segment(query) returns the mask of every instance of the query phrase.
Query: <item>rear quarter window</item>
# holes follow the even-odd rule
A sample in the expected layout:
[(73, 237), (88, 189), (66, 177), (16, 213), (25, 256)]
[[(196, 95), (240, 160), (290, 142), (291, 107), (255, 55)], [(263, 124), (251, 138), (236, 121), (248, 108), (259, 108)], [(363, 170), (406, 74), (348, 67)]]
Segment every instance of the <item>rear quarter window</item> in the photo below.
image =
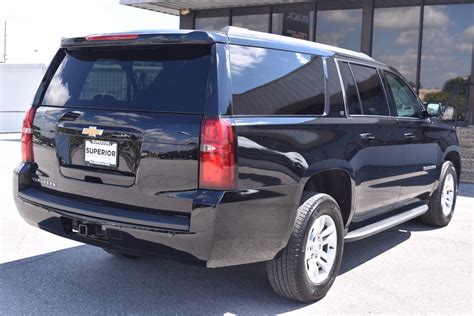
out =
[(323, 66), (321, 58), (312, 55), (254, 47), (231, 45), (230, 50), (233, 102), (233, 115), (320, 115), (324, 113), (325, 107), (325, 84)]
[(173, 112), (203, 113), (205, 101), (208, 74), (210, 66), (210, 56), (211, 46), (207, 45), (189, 46), (165, 46), (153, 48), (107, 49), (82, 49), (64, 52), (64, 57), (48, 85), (41, 105), (129, 110), (143, 110)]

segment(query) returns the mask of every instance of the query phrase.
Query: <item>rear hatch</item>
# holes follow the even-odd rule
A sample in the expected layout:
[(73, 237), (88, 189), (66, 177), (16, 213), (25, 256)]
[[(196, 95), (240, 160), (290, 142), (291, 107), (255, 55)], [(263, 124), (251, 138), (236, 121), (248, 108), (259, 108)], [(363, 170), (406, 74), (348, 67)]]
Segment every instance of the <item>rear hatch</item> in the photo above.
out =
[(61, 49), (51, 67), (56, 67), (45, 89), (34, 119), (33, 155), (38, 168), (37, 173), (42, 189), (80, 199), (86, 196), (89, 200), (110, 202), (144, 208), (186, 212), (192, 211), (189, 202), (176, 203), (175, 192), (191, 191), (198, 189), (199, 171), (198, 155), (201, 122), (204, 116), (212, 46), (207, 44), (189, 45), (163, 45), (127, 47), (89, 47)]

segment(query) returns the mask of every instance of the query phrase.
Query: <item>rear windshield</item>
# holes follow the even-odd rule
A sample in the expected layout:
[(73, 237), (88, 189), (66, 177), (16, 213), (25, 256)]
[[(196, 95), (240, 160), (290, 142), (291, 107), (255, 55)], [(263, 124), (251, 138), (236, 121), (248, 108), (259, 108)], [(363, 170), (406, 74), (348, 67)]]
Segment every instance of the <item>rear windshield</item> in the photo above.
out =
[(199, 113), (204, 113), (204, 107), (208, 74), (210, 63), (210, 53), (211, 47), (207, 45), (191, 46), (162, 46), (158, 48), (104, 49), (85, 49), (70, 51), (66, 51), (63, 59), (49, 84), (42, 101), (42, 105), (109, 109)]

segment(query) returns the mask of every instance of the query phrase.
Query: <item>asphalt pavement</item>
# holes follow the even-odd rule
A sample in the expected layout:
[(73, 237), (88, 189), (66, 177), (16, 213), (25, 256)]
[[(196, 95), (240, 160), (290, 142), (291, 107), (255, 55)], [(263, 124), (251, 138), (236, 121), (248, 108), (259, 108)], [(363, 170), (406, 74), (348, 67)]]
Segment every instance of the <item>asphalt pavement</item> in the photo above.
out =
[(255, 264), (215, 269), (210, 269), (150, 258), (132, 259), (114, 257), (97, 248), (60, 238), (27, 225), (18, 215), (12, 200), (11, 173), (19, 160), (19, 143), (16, 136), (0, 136), (0, 314), (161, 314), (203, 314), (207, 315), (234, 314), (300, 314), (433, 313), (473, 314), (474, 290), (473, 261), (474, 185), (462, 184), (453, 220), (448, 227), (437, 229), (412, 221), (361, 241), (346, 244), (341, 272), (329, 294), (319, 302), (308, 304), (293, 302), (275, 295), (266, 279), (265, 264)]

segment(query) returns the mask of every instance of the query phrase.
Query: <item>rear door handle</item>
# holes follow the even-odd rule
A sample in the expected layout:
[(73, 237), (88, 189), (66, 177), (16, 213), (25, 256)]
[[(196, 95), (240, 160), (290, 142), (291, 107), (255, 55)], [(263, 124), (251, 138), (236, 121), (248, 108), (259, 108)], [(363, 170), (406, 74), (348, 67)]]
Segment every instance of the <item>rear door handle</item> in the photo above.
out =
[(370, 141), (375, 140), (375, 135), (374, 137), (372, 133), (361, 133), (360, 136), (362, 140)]
[(404, 135), (405, 139), (410, 141), (415, 139), (416, 138), (414, 134), (410, 133), (405, 133)]

